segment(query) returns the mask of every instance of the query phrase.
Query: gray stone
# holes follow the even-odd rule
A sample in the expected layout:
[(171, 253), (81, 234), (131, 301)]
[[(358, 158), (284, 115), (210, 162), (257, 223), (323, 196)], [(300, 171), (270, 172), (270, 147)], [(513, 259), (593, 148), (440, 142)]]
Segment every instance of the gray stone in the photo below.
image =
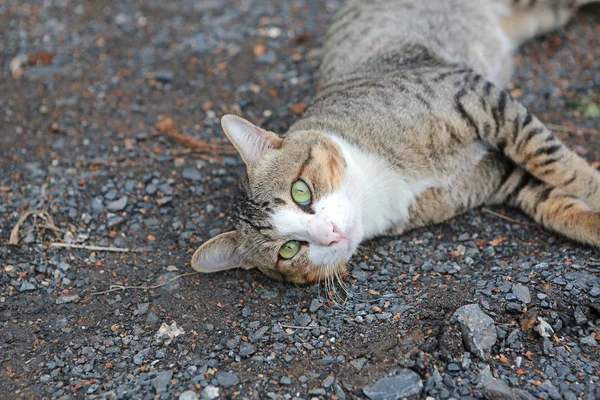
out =
[(322, 383), (323, 388), (327, 388), (326, 389), (332, 386), (335, 380), (335, 376), (332, 374), (333, 375), (329, 375)]
[(419, 395), (423, 389), (423, 385), (422, 381), (418, 375), (412, 371), (407, 369), (402, 369), (398, 375), (396, 376), (384, 378), (375, 383), (374, 385), (363, 388), (364, 393), (370, 400), (394, 400), (415, 395)]
[(529, 289), (525, 286), (520, 284), (513, 284), (512, 289), (513, 294), (515, 295), (516, 299), (525, 304), (527, 304), (531, 302), (531, 297)]
[(114, 216), (110, 216), (107, 221), (107, 226), (109, 229), (113, 229), (118, 227), (119, 226), (124, 222), (125, 222), (125, 218), (120, 216), (118, 216), (112, 215)]
[(470, 238), (471, 237), (469, 233), (465, 232), (466, 233), (462, 233), (458, 238), (458, 241), (468, 241)]
[(173, 370), (168, 370), (170, 371), (165, 371), (159, 372), (152, 382), (155, 389), (157, 393), (163, 393), (167, 391), (167, 386), (170, 382), (171, 379), (173, 375)]
[(216, 376), (217, 381), (218, 383), (221, 387), (228, 388), (237, 385), (239, 382), (239, 378), (233, 373), (225, 371), (217, 371)]
[(62, 295), (56, 299), (55, 303), (58, 305), (63, 304), (74, 302), (78, 302), (80, 300), (80, 296), (76, 294), (72, 294), (70, 295)]
[(366, 359), (364, 358), (360, 358), (355, 360), (350, 361), (350, 364), (355, 368), (360, 371), (363, 367), (366, 361)]
[(128, 197), (124, 196), (119, 199), (111, 202), (105, 207), (109, 210), (109, 211), (114, 212), (122, 211), (126, 206), (128, 201)]
[(284, 376), (280, 379), (280, 383), (284, 385), (291, 385), (292, 383), (292, 382), (291, 378), (287, 377), (288, 376)]
[(170, 204), (172, 202), (173, 198), (170, 196), (165, 196), (160, 199), (159, 202), (160, 207), (166, 206)]
[(519, 399), (526, 400), (537, 400), (537, 398), (526, 391), (518, 388), (513, 388), (513, 393), (519, 397)]
[(464, 343), (467, 349), (478, 356), (483, 359), (489, 359), (491, 348), (496, 343), (497, 335), (493, 319), (485, 314), (477, 304), (470, 304), (460, 308), (455, 312), (453, 317), (459, 322)]
[(246, 346), (242, 347), (239, 353), (240, 356), (243, 357), (247, 357), (255, 353), (256, 351), (256, 347), (252, 345), (244, 345)]
[(580, 343), (587, 346), (594, 347), (598, 346), (598, 343), (596, 339), (594, 334), (590, 334), (590, 335), (585, 337), (580, 340)]
[(248, 317), (252, 314), (252, 310), (247, 306), (242, 309), (242, 316), (244, 317)]
[(137, 316), (143, 315), (144, 314), (148, 311), (150, 303), (139, 303), (137, 306), (136, 310), (134, 310), (133, 314)]
[(345, 400), (346, 398), (346, 396), (342, 388), (339, 384), (335, 384), (334, 389), (335, 395), (337, 396), (338, 400)]
[(562, 399), (562, 397), (556, 387), (554, 387), (551, 381), (547, 380), (543, 382), (543, 384), (539, 387), (542, 389), (547, 392), (550, 397), (554, 400), (558, 400)]
[(317, 299), (313, 299), (309, 307), (309, 311), (312, 313), (316, 312), (322, 305), (321, 301)]
[(163, 70), (161, 71), (157, 71), (152, 74), (154, 79), (161, 83), (168, 83), (172, 81), (174, 77), (174, 76), (173, 72), (167, 70)]
[(451, 364), (448, 364), (446, 369), (447, 369), (448, 372), (458, 372), (460, 371), (460, 367), (458, 364), (454, 363), (449, 363)]
[(506, 306), (506, 310), (509, 312), (514, 313), (519, 313), (523, 311), (523, 309), (521, 305), (515, 302), (508, 302)]
[(581, 308), (582, 307), (577, 307), (574, 313), (574, 316), (576, 324), (581, 326), (586, 324), (588, 320), (587, 319)]
[(200, 181), (202, 178), (202, 176), (199, 170), (198, 170), (194, 167), (187, 167), (185, 168), (184, 168), (182, 176), (186, 179), (194, 181)]
[(57, 328), (62, 328), (68, 325), (68, 321), (66, 317), (62, 315), (60, 315), (56, 317), (53, 322), (53, 326)]
[(19, 292), (32, 291), (36, 289), (36, 286), (30, 282), (24, 281), (19, 288)]
[(198, 398), (198, 397), (197, 393), (191, 390), (187, 390), (180, 394), (179, 399), (180, 400), (197, 400)]
[(514, 400), (515, 397), (508, 386), (504, 382), (500, 380), (493, 379), (484, 384), (483, 388), (484, 392), (485, 398), (491, 400)]
[(309, 325), (311, 321), (311, 319), (309, 315), (305, 313), (302, 313), (304, 314), (300, 314), (296, 319), (295, 318), (294, 325), (304, 327)]
[(203, 399), (210, 400), (212, 400), (218, 398), (220, 394), (219, 392), (219, 388), (216, 387), (212, 385), (208, 385), (202, 392), (201, 394)]

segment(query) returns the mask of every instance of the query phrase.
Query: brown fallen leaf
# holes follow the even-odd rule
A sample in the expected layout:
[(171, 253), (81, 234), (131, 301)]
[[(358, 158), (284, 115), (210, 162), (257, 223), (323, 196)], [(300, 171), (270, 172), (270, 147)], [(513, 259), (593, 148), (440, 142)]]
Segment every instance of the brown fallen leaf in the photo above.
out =
[(531, 319), (526, 319), (521, 322), (521, 330), (524, 332), (526, 332), (532, 329), (536, 324), (536, 319), (534, 318), (529, 318)]
[(491, 246), (495, 247), (499, 245), (508, 240), (508, 238), (506, 237), (498, 237), (498, 238), (491, 240), (490, 243)]
[(256, 44), (253, 48), (253, 52), (255, 56), (256, 57), (260, 57), (265, 54), (266, 50), (266, 48), (264, 44)]
[(302, 114), (305, 110), (306, 109), (306, 105), (303, 103), (298, 103), (293, 105), (292, 106), (291, 104), (290, 109), (294, 115), (298, 115)]
[(162, 132), (166, 132), (175, 128), (175, 123), (173, 119), (169, 118), (166, 118), (156, 123), (155, 128), (160, 131)]
[(28, 63), (31, 65), (40, 65), (47, 66), (51, 64), (54, 57), (54, 55), (50, 53), (45, 51), (42, 51), (35, 54), (29, 56)]

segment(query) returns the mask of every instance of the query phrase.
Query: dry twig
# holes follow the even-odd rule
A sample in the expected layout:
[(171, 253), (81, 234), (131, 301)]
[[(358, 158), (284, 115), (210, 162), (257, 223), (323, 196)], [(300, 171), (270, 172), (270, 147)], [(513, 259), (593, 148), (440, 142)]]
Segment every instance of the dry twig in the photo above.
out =
[(100, 295), (116, 291), (133, 289), (136, 290), (149, 290), (158, 288), (163, 287), (168, 285), (172, 282), (185, 276), (195, 275), (201, 273), (197, 271), (195, 272), (190, 272), (178, 275), (172, 278), (166, 282), (162, 284), (155, 285), (149, 286), (133, 286), (115, 285), (111, 285), (111, 289), (103, 291), (91, 293), (91, 295)]
[(23, 224), (28, 217), (32, 215), (38, 216), (47, 222), (44, 224), (39, 224), (35, 223), (34, 226), (40, 228), (52, 230), (56, 233), (57, 232), (61, 232), (62, 230), (56, 226), (52, 217), (47, 211), (43, 210), (31, 210), (23, 213), (20, 217), (17, 223), (13, 228), (8, 242), (9, 245), (18, 245), (19, 241), (19, 235), (20, 229)]
[(482, 211), (495, 216), (503, 219), (516, 224), (528, 226), (537, 226), (537, 224), (519, 221), (499, 213), (486, 208), (482, 208)]
[(216, 144), (217, 143), (211, 143), (207, 141), (199, 141), (188, 136), (184, 135), (177, 131), (174, 121), (170, 118), (167, 118), (158, 122), (155, 126), (157, 133), (163, 133), (173, 138), (178, 142), (186, 147), (196, 150), (218, 154), (235, 154), (236, 152), (232, 146)]
[(102, 246), (84, 245), (79, 244), (61, 243), (50, 243), (50, 247), (70, 248), (79, 249), (85, 249), (93, 251), (97, 251), (120, 252), (133, 252), (136, 251), (129, 248), (106, 247)]
[(305, 329), (310, 330), (320, 328), (319, 326), (298, 326), (282, 324), (280, 322), (279, 326), (283, 328), (296, 329)]

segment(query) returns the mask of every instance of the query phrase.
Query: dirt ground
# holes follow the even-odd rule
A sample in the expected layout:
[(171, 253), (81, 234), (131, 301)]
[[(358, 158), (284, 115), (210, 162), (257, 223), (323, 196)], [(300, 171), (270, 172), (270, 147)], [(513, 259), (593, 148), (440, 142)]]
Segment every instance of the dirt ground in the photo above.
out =
[[(521, 398), (599, 398), (600, 282), (600, 252), (545, 232), (514, 210), (476, 210), (442, 225), (368, 242), (351, 261), (345, 283), (354, 296), (347, 299), (341, 287), (299, 286), (275, 282), (254, 271), (237, 270), (213, 275), (193, 274), (188, 262), (197, 245), (230, 227), (228, 218), (235, 181), (242, 165), (220, 131), (219, 116), (235, 112), (268, 129), (282, 133), (300, 114), (316, 90), (321, 46), (328, 20), (339, 6), (339, 0), (278, 2), (273, 0), (181, 1), (63, 0), (53, 2), (0, 0), (0, 349), (0, 398), (216, 398), (363, 398), (364, 388), (387, 376), (400, 376), (409, 368), (425, 386), (416, 396), (483, 398), (487, 387), (478, 380), (486, 368)], [(565, 30), (545, 36), (523, 47), (517, 57), (518, 70), (510, 90), (570, 146), (591, 162), (600, 162), (600, 11), (596, 5), (583, 11)], [(460, 306), (476, 302), (494, 320), (499, 336), (490, 360), (479, 360), (466, 351), (452, 315)], [(194, 150), (170, 137), (163, 128), (167, 119), (173, 120), (169, 128), (204, 145), (204, 150)], [(530, 331), (538, 316), (549, 322), (556, 334), (546, 341)], [(516, 304), (514, 283), (525, 285), (533, 298), (526, 304)], [(162, 324), (175, 324), (184, 331), (173, 339), (157, 333)], [(17, 246), (8, 242), (22, 214), (32, 210), (16, 232)]]

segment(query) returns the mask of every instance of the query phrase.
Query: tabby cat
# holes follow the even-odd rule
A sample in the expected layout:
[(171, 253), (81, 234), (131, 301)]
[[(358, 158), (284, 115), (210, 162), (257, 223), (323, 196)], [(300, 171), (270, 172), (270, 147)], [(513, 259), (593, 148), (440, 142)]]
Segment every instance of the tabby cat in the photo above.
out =
[(562, 144), (545, 125), (503, 89), (512, 74), (514, 49), (531, 37), (563, 26), (587, 0), (350, 0), (339, 11), (329, 27), (321, 68), (322, 87), (303, 116), (283, 136), (263, 130), (240, 117), (227, 115), (222, 118), (222, 128), (245, 162), (246, 170), (240, 180), (232, 214), (236, 230), (219, 235), (203, 244), (192, 257), (192, 267), (201, 272), (214, 272), (236, 267), (257, 268), (271, 277), (298, 283), (311, 283), (341, 271), (362, 240), (381, 235), (395, 235), (417, 227), (438, 223), (481, 205), (507, 205), (517, 207), (544, 227), (579, 242), (600, 247), (600, 173)]

